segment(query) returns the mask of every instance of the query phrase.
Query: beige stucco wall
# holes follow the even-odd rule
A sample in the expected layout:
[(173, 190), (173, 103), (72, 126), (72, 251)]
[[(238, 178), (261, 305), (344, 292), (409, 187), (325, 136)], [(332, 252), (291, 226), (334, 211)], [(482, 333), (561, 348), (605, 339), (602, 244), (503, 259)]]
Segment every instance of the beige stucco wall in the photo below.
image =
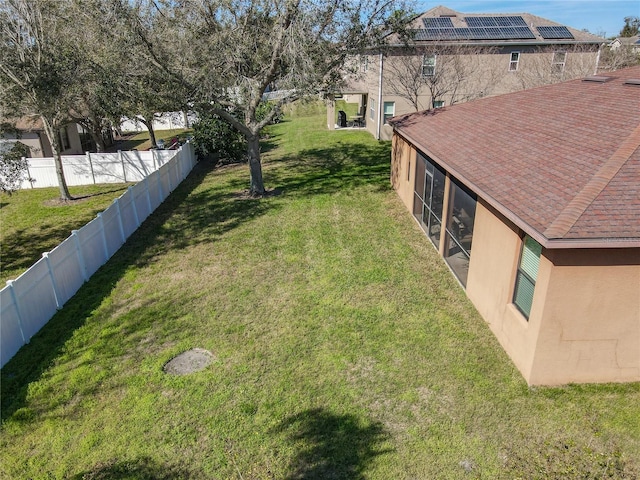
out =
[[(465, 80), (453, 88), (445, 88), (443, 93), (435, 99), (444, 101), (446, 106), (483, 97), (504, 94), (542, 85), (595, 74), (598, 55), (598, 47), (538, 47), (513, 45), (508, 47), (493, 48), (490, 52), (477, 49), (471, 50), (471, 54), (462, 56), (463, 60), (458, 72)], [(415, 106), (403, 95), (399, 92), (398, 67), (403, 61), (399, 51), (390, 51), (383, 57), (382, 98), (379, 97), (380, 74), (380, 55), (372, 54), (368, 56), (367, 69), (350, 79), (347, 91), (366, 93), (370, 102), (375, 101), (375, 114), (372, 120), (369, 107), (366, 113), (366, 129), (375, 137), (385, 140), (390, 140), (393, 134), (391, 126), (381, 124), (378, 129), (378, 123), (382, 121), (382, 107), (385, 102), (395, 102), (395, 115), (400, 115), (416, 111)], [(551, 75), (553, 55), (555, 51), (567, 51), (565, 67), (562, 75)], [(424, 86), (418, 99), (419, 110), (428, 109), (432, 104), (431, 92)], [(509, 71), (511, 52), (521, 52), (517, 71)], [(454, 62), (442, 55), (436, 61), (436, 69), (449, 65), (451, 69)], [(416, 61), (415, 67), (419, 69), (423, 52), (411, 55)], [(452, 78), (459, 75), (451, 73)]]
[(539, 313), (541, 326), (529, 383), (557, 384), (571, 382), (607, 382), (640, 381), (640, 249), (631, 249), (599, 249), (546, 251), (547, 260), (552, 267), (546, 283), (540, 282), (536, 284), (536, 295), (544, 295), (544, 307)]
[[(616, 382), (640, 381), (640, 249), (582, 249), (542, 250), (531, 312), (528, 321), (512, 303), (513, 293), (522, 243), (523, 232), (480, 198), (477, 205), (466, 293), (527, 382), (532, 385), (555, 385), (571, 383)], [(415, 149), (397, 134), (392, 141), (391, 183), (409, 212), (413, 210), (413, 187), (415, 180)]]

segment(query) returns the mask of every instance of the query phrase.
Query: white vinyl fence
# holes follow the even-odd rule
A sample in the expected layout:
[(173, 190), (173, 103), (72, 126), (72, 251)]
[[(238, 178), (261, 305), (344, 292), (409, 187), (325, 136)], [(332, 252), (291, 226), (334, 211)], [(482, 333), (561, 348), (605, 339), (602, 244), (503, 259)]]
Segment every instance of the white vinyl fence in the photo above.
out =
[(130, 187), (104, 211), (82, 228), (73, 231), (71, 235), (53, 250), (47, 253), (28, 270), (15, 280), (8, 281), (6, 286), (0, 292), (0, 367), (4, 366), (23, 345), (27, 343), (78, 290), (125, 242), (128, 238), (186, 177), (195, 165), (195, 153), (192, 145), (188, 143), (176, 151), (170, 151), (174, 156), (166, 161), (158, 170), (152, 172), (136, 185)]
[[(107, 183), (121, 183), (141, 181), (151, 173), (159, 168), (175, 155), (176, 150), (151, 150), (147, 151), (120, 151), (113, 153), (87, 153), (83, 155), (61, 156), (66, 183), (70, 186)], [(29, 179), (22, 182), (21, 189), (53, 187), (58, 186), (54, 160), (51, 156), (43, 158), (29, 158), (27, 175)]]

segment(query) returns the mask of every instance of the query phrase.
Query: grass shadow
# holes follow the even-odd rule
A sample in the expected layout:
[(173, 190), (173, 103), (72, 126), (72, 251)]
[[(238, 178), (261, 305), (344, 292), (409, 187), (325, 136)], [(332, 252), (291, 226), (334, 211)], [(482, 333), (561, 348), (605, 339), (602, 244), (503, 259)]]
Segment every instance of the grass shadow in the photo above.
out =
[[(71, 234), (72, 230), (78, 228), (77, 219), (73, 217), (67, 218), (58, 216), (55, 221), (49, 219), (40, 225), (39, 229), (19, 229), (8, 235), (3, 235), (1, 248), (2, 254), (2, 271), (25, 271), (41, 258), (42, 253), (51, 250)], [(105, 195), (109, 195), (120, 191), (124, 192), (129, 186), (103, 192), (73, 197), (73, 201), (82, 201)], [(97, 207), (89, 212), (90, 219), (94, 217), (105, 209), (101, 207)]]
[(276, 433), (286, 432), (290, 442), (299, 447), (299, 451), (290, 463), (288, 480), (317, 479), (342, 479), (355, 480), (364, 479), (368, 464), (376, 457), (391, 452), (391, 449), (382, 447), (390, 436), (378, 421), (365, 426), (355, 415), (337, 415), (316, 407), (284, 419), (275, 429)]
[(112, 461), (99, 464), (88, 470), (71, 477), (71, 480), (122, 480), (126, 479), (147, 480), (167, 480), (197, 478), (204, 478), (184, 469), (168, 465), (161, 465), (148, 458), (145, 457), (129, 461)]
[(346, 191), (360, 186), (369, 185), (380, 191), (388, 190), (390, 186), (390, 144), (382, 142), (375, 144), (364, 144), (340, 142), (336, 145), (324, 148), (306, 149), (295, 154), (284, 157), (276, 162), (285, 167), (268, 173), (268, 182), (275, 186), (285, 194), (308, 195), (334, 193), (338, 191)]

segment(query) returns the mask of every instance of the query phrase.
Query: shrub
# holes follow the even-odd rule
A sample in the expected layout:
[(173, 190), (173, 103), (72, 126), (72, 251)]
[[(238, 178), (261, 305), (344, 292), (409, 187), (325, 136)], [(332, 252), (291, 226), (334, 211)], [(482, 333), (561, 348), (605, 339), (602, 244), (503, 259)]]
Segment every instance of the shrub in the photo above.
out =
[(200, 114), (198, 121), (193, 124), (193, 137), (196, 154), (202, 159), (205, 158), (219, 161), (225, 163), (235, 163), (246, 161), (247, 152), (246, 141), (243, 135), (236, 130), (227, 122), (215, 115), (207, 114)]
[(10, 147), (5, 144), (0, 145), (0, 190), (9, 194), (19, 189), (23, 180), (27, 178), (28, 166), (28, 161), (25, 157), (28, 153), (28, 147), (20, 142), (16, 142)]

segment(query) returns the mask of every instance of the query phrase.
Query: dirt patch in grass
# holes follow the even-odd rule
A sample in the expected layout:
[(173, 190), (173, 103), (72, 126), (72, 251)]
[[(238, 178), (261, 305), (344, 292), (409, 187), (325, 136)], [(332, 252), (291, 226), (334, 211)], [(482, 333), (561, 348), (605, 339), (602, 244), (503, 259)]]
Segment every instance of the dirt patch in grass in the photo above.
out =
[(184, 375), (200, 371), (204, 369), (214, 360), (214, 356), (209, 351), (199, 348), (195, 348), (184, 352), (175, 357), (164, 365), (163, 369), (165, 373), (176, 375)]

